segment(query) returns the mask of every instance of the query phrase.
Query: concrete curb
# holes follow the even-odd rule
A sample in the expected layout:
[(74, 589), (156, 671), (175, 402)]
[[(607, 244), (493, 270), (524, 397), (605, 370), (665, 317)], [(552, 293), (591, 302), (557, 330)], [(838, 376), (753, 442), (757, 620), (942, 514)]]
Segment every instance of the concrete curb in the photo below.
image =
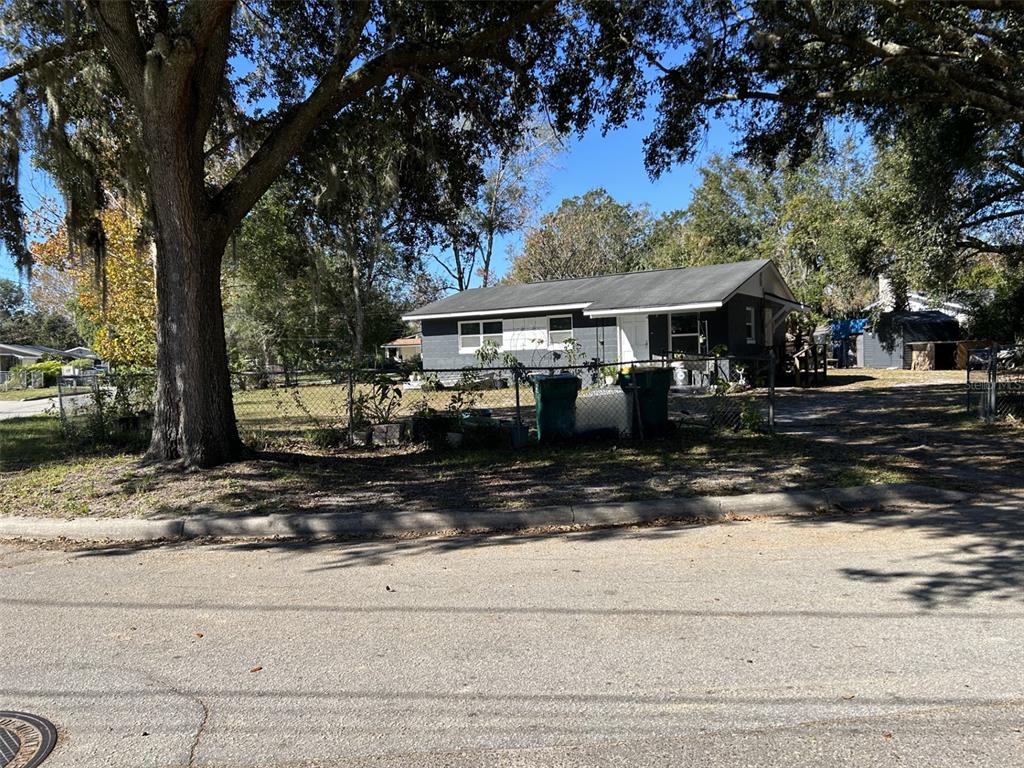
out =
[(527, 510), (494, 511), (325, 513), (321, 514), (277, 514), (241, 517), (195, 516), (163, 520), (120, 518), (84, 518), (68, 520), (31, 517), (0, 517), (0, 539), (143, 541), (209, 538), (353, 538), (370, 539), (461, 532), (495, 532), (547, 527), (601, 527), (631, 525), (666, 520), (719, 520), (760, 517), (804, 517), (831, 512), (850, 512), (906, 504), (949, 504), (969, 498), (966, 493), (910, 484), (895, 484), (715, 497), (688, 497), (615, 503), (544, 507)]

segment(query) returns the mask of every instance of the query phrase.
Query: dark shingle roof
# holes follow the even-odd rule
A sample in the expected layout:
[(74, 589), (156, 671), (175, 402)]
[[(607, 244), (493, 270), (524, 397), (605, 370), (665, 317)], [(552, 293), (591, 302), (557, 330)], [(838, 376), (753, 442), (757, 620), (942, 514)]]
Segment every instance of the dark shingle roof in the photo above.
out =
[(657, 307), (725, 301), (747, 280), (771, 262), (767, 260), (748, 261), (695, 267), (644, 271), (594, 277), (470, 289), (421, 307), (406, 315), (407, 319), (433, 315), (526, 309), (574, 304), (588, 304), (587, 312), (646, 307)]
[(19, 357), (39, 357), (44, 355), (59, 356), (65, 356), (65, 353), (60, 350), (38, 345), (12, 344), (0, 343), (0, 354), (7, 354)]

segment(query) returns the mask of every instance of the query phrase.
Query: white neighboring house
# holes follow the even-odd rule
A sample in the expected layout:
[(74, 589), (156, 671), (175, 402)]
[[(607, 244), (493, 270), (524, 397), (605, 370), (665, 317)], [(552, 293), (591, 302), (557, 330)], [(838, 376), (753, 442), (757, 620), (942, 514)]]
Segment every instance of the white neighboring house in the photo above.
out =
[(412, 335), (398, 338), (381, 345), (385, 355), (388, 359), (400, 362), (407, 361), (417, 356), (421, 355), (422, 342), (419, 334)]
[[(947, 300), (940, 300), (922, 293), (908, 291), (906, 312), (923, 312), (931, 310), (937, 310), (953, 318), (962, 326), (967, 325), (969, 319), (968, 308), (963, 303)], [(871, 312), (877, 308), (882, 312), (892, 312), (895, 306), (894, 297), (890, 282), (887, 278), (879, 276), (879, 299), (865, 308), (866, 312)]]

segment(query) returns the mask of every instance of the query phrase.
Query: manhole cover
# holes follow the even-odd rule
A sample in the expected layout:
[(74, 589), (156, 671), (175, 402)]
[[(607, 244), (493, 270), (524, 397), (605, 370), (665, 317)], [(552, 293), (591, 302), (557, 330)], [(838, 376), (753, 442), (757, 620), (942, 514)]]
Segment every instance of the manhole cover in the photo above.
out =
[(56, 730), (50, 722), (37, 716), (25, 713), (0, 711), (0, 768), (34, 768), (42, 763), (55, 746), (57, 735)]

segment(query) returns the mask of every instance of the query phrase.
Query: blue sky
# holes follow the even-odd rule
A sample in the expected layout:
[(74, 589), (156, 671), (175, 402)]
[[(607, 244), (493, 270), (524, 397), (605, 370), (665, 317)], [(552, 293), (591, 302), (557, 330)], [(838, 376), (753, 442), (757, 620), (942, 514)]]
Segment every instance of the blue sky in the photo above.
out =
[[(582, 194), (594, 188), (603, 187), (618, 201), (648, 205), (655, 214), (686, 206), (699, 179), (698, 168), (715, 153), (726, 153), (732, 150), (732, 134), (725, 125), (713, 125), (693, 163), (677, 166), (654, 181), (649, 178), (643, 164), (643, 140), (652, 127), (650, 121), (642, 120), (602, 137), (600, 128), (593, 128), (580, 138), (571, 138), (566, 141), (566, 150), (556, 158), (548, 175), (548, 187), (539, 209), (540, 214), (555, 209), (563, 198)], [(23, 157), (21, 182), (26, 204), (30, 207), (37, 205), (40, 194), (56, 196), (47, 177), (31, 168)], [(501, 274), (507, 268), (506, 253), (509, 246), (519, 247), (521, 235), (502, 238), (496, 249), (497, 267)], [(0, 257), (0, 277), (17, 280), (18, 276), (9, 257), (4, 252)]]
[[(652, 182), (645, 170), (643, 140), (653, 127), (653, 110), (648, 110), (648, 118), (602, 136), (600, 129), (595, 126), (582, 137), (568, 140), (566, 151), (557, 157), (548, 176), (548, 191), (540, 206), (539, 214), (554, 210), (564, 198), (580, 195), (592, 189), (604, 187), (615, 200), (640, 205), (647, 204), (655, 214), (687, 207), (695, 186), (700, 182), (699, 168), (715, 154), (727, 154), (733, 150), (733, 134), (725, 124), (713, 124), (692, 163), (678, 165)], [(503, 274), (507, 267), (506, 252), (509, 246), (516, 250), (521, 244), (521, 235), (502, 238), (496, 251), (498, 272)]]

